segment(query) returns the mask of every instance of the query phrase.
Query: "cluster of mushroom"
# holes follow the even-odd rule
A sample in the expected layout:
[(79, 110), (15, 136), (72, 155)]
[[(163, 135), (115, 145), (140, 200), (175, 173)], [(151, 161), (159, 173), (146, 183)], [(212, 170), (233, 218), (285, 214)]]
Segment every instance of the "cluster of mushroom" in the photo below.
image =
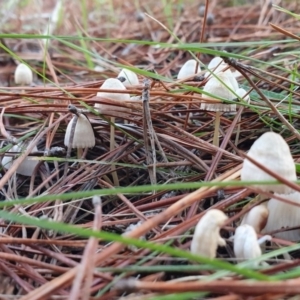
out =
[[(211, 258), (215, 258), (218, 246), (225, 246), (226, 242), (220, 235), (220, 229), (225, 223), (228, 218), (223, 212), (217, 209), (211, 209), (202, 217), (196, 226), (191, 245), (191, 253)], [(253, 259), (259, 257), (261, 254), (261, 249), (258, 242), (256, 233), (252, 226), (246, 224), (238, 227), (236, 230), (234, 238), (234, 251), (236, 258), (240, 261)]]
[[(233, 101), (238, 97), (249, 103), (250, 99), (249, 95), (244, 89), (240, 88), (235, 76), (232, 72), (227, 64), (219, 56), (212, 59), (207, 68), (208, 70), (204, 76), (207, 80), (207, 81), (203, 89), (202, 99), (205, 101), (201, 103), (200, 108), (204, 110), (216, 112), (214, 137), (213, 140), (213, 144), (217, 146), (219, 145), (219, 140), (220, 112), (236, 111), (236, 104), (232, 103), (228, 104), (224, 103), (222, 99)], [(181, 79), (190, 77), (201, 72), (199, 65), (196, 60), (191, 59), (186, 62), (179, 71), (177, 78)], [(198, 64), (198, 70), (195, 69)]]
[[(252, 208), (249, 212), (245, 214), (241, 222), (241, 225), (237, 227), (234, 237), (234, 252), (236, 257), (240, 260), (246, 260), (259, 257), (262, 254), (260, 244), (270, 237), (268, 236), (261, 240), (257, 239), (257, 233), (267, 234), (275, 232), (272, 236), (293, 241), (300, 241), (300, 229), (289, 230), (289, 228), (300, 227), (300, 193), (295, 191), (285, 184), (279, 183), (277, 184), (251, 184), (251, 186), (259, 189), (263, 192), (272, 192), (277, 195), (299, 205), (298, 206), (272, 198), (268, 201)], [(295, 165), (288, 145), (280, 134), (272, 132), (266, 132), (255, 141), (250, 149), (244, 162), (241, 172), (241, 180), (258, 182), (263, 181), (273, 181), (276, 179), (250, 161), (251, 158), (271, 171), (282, 176), (289, 181), (293, 181), (297, 180)], [(225, 224), (227, 217), (221, 210), (211, 209), (202, 217), (196, 227), (191, 246), (192, 253), (214, 258), (216, 255), (217, 246), (225, 246), (225, 241), (220, 237), (219, 230)], [(285, 228), (287, 231), (280, 231)]]
[[(242, 224), (248, 224), (254, 227), (257, 233), (271, 233), (274, 231), (281, 231), (271, 234), (275, 237), (293, 241), (300, 241), (300, 229), (289, 230), (289, 228), (300, 226), (300, 193), (294, 190), (285, 184), (267, 185), (251, 185), (265, 192), (273, 192), (274, 194), (297, 204), (298, 206), (278, 200), (273, 198), (266, 202), (256, 206), (247, 213), (242, 220)], [(289, 181), (296, 181), (297, 179), (295, 164), (288, 145), (281, 135), (273, 132), (266, 132), (256, 140), (250, 149), (247, 155), (271, 171), (282, 176)], [(246, 181), (274, 181), (276, 179), (251, 162), (247, 157), (244, 161), (241, 173), (241, 180)]]
[[(95, 143), (95, 137), (93, 129), (87, 116), (83, 112), (70, 104), (69, 109), (74, 115), (68, 124), (65, 135), (64, 142), (65, 146), (78, 149), (78, 153), (82, 154), (81, 151), (88, 148), (94, 147)], [(102, 92), (101, 89), (110, 90), (120, 90), (125, 91), (128, 86), (140, 84), (137, 75), (129, 69), (122, 69), (116, 78), (109, 78), (105, 80), (97, 96), (112, 101), (119, 101), (130, 100), (130, 95), (126, 93)], [(23, 63), (20, 63), (15, 70), (14, 78), (17, 85), (31, 85), (33, 81), (33, 74), (31, 68), (27, 65)], [(39, 161), (33, 161), (26, 158), (18, 168), (16, 173), (27, 176), (31, 176)], [(118, 107), (111, 105), (96, 103), (95, 107), (100, 113), (104, 114), (111, 110), (118, 111), (126, 111), (126, 108)], [(2, 160), (2, 166), (6, 169), (10, 168), (16, 155), (5, 155)], [(8, 152), (22, 152), (27, 145), (23, 143), (13, 146)], [(33, 151), (34, 152), (38, 151), (37, 150), (36, 146)], [(115, 118), (110, 118), (113, 123)]]

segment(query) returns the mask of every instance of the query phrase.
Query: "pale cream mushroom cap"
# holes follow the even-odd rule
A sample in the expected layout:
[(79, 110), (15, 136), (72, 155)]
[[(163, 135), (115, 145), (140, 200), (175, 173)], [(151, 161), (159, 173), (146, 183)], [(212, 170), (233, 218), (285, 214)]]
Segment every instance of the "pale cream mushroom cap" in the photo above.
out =
[[(23, 160), (23, 161), (18, 167), (16, 171), (16, 173), (24, 176), (32, 176), (33, 173), (36, 166), (38, 165), (39, 161), (31, 160), (27, 157)], [(12, 156), (4, 156), (1, 163), (3, 167), (7, 170), (11, 167), (15, 158)], [(23, 152), (24, 150), (24, 144), (19, 144), (14, 146), (7, 152)], [(33, 152), (39, 151), (38, 150), (36, 146), (35, 146), (32, 151)]]
[(269, 213), (266, 202), (263, 203), (254, 207), (249, 211), (245, 214), (241, 222), (241, 225), (247, 224), (252, 226), (256, 232), (256, 233), (260, 233), (261, 231), (266, 225), (268, 219)]
[[(115, 78), (109, 78), (105, 80), (97, 94), (98, 97), (102, 97), (106, 99), (109, 99), (117, 101), (126, 101), (130, 100), (130, 96), (129, 94), (121, 93), (105, 92), (101, 92), (101, 89), (116, 90), (126, 90), (126, 88), (121, 81)], [(95, 106), (100, 112), (111, 111), (127, 111), (128, 109), (124, 107), (119, 107), (111, 105), (96, 103)]]
[[(87, 148), (94, 147), (95, 145), (95, 138), (93, 129), (90, 122), (87, 117), (83, 114), (80, 113), (77, 119), (74, 132), (73, 142), (71, 146), (73, 148)], [(65, 146), (69, 146), (70, 137), (73, 124), (76, 120), (76, 117), (74, 116), (69, 123), (66, 130), (64, 141)]]
[(140, 84), (139, 83), (139, 80), (137, 74), (132, 71), (128, 69), (122, 69), (120, 73), (118, 74), (117, 78), (124, 77), (125, 79), (126, 80), (122, 82), (125, 87), (136, 85)]
[(235, 92), (238, 96), (244, 100), (245, 102), (250, 103), (250, 98), (249, 93), (246, 97), (245, 95), (247, 94), (247, 91), (242, 88), (238, 88)]
[[(221, 57), (214, 57), (209, 63), (207, 68), (215, 74), (216, 74), (223, 71), (227, 66), (227, 65), (223, 60)], [(204, 76), (205, 78), (211, 75), (211, 72), (207, 71)]]
[(194, 234), (191, 245), (191, 253), (211, 258), (215, 258), (218, 245), (225, 246), (226, 244), (225, 240), (221, 238), (219, 231), (221, 226), (222, 226), (228, 218), (222, 211), (215, 209), (211, 209), (202, 217), (196, 226)]
[[(225, 70), (227, 66), (229, 65), (225, 63), (221, 57), (214, 57), (210, 62), (208, 65), (208, 69), (212, 71), (215, 74), (217, 74), (221, 72), (224, 72), (227, 76), (230, 81), (234, 91), (238, 89), (239, 87), (238, 83), (235, 76), (229, 68), (226, 70)], [(211, 72), (207, 71), (204, 76), (205, 76), (205, 78), (211, 75)]]
[(31, 84), (33, 80), (33, 74), (31, 69), (26, 65), (22, 63), (21, 63), (16, 67), (15, 71), (14, 76), (15, 83), (19, 85), (31, 85)]
[[(277, 200), (272, 198), (268, 202), (267, 206), (269, 211), (269, 215), (267, 223), (265, 227), (262, 231), (262, 233), (270, 233), (274, 231), (286, 228), (296, 227), (296, 226), (300, 227), (300, 207)], [(300, 228), (295, 230), (287, 231), (276, 233), (272, 236), (279, 238), (291, 241), (300, 241)], [(285, 198), (296, 203), (300, 204), (300, 192), (295, 192), (285, 195), (279, 195)]]
[[(233, 100), (237, 97), (227, 88), (227, 86), (232, 90), (234, 90), (230, 80), (227, 73), (221, 72), (217, 74), (219, 80), (215, 77), (211, 77), (207, 82), (204, 87), (203, 91), (213, 95), (219, 97), (229, 100)], [(205, 110), (212, 111), (236, 111), (236, 104), (224, 104), (220, 102), (210, 103), (202, 102), (200, 108)], [(205, 100), (218, 100), (213, 97), (208, 95), (202, 94), (202, 98)]]
[(256, 258), (260, 256), (261, 256), (262, 252), (257, 240), (257, 235), (253, 227), (247, 224), (245, 224), (238, 227), (237, 228), (235, 232), (234, 239), (234, 252), (236, 257), (240, 260), (247, 260)]
[[(288, 145), (283, 138), (279, 134), (272, 132), (266, 132), (255, 141), (247, 154), (249, 156), (267, 168), (280, 175), (288, 180), (293, 181), (297, 179), (294, 161)], [(241, 181), (273, 181), (276, 179), (271, 176), (253, 164), (247, 159), (245, 159), (241, 171)], [(260, 185), (258, 184), (253, 186), (267, 192), (275, 192), (281, 194), (287, 194), (292, 192), (293, 190), (284, 184), (270, 185)]]
[(177, 74), (177, 79), (184, 79), (188, 77), (190, 77), (197, 74), (201, 72), (200, 64), (198, 62), (198, 67), (197, 72), (195, 72), (197, 63), (197, 61), (193, 59), (189, 59), (191, 60), (186, 61), (179, 71), (178, 76)]

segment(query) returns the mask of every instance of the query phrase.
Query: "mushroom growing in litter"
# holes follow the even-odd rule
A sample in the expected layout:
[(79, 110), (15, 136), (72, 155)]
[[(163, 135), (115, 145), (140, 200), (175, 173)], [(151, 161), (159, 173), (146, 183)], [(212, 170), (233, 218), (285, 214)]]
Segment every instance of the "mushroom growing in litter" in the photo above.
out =
[[(300, 207), (278, 200), (272, 198), (268, 201), (267, 206), (269, 212), (269, 216), (266, 225), (262, 231), (262, 233), (270, 233), (273, 231), (295, 227), (300, 227)], [(272, 234), (275, 237), (292, 241), (300, 241), (300, 228), (297, 229), (284, 231)], [(300, 192), (294, 192), (286, 195), (280, 195), (288, 200), (292, 201), (300, 205)]]
[(82, 150), (85, 148), (95, 147), (95, 137), (93, 129), (89, 120), (85, 114), (84, 114), (73, 105), (68, 106), (69, 111), (75, 114), (68, 124), (65, 135), (64, 142), (65, 146), (69, 148), (77, 148), (77, 154), (78, 158), (82, 158)]
[(265, 202), (261, 204), (254, 207), (249, 211), (245, 214), (241, 222), (241, 226), (247, 224), (252, 226), (256, 232), (256, 233), (260, 233), (261, 231), (266, 225), (269, 214), (269, 211), (267, 207), (267, 203)]
[(215, 258), (218, 245), (221, 246), (226, 246), (226, 241), (221, 237), (219, 232), (221, 227), (225, 222), (228, 218), (222, 211), (215, 209), (211, 209), (202, 217), (196, 226), (191, 245), (191, 253), (211, 258)]
[[(126, 91), (126, 87), (122, 83), (121, 81), (115, 78), (110, 78), (105, 80), (101, 87), (99, 92), (97, 93), (97, 97), (101, 97), (107, 99), (115, 101), (126, 101), (130, 100), (130, 95), (126, 93), (114, 93), (113, 91), (116, 90)], [(127, 112), (128, 110), (127, 108), (115, 106), (104, 104), (96, 103), (95, 106), (99, 111), (100, 113), (104, 114), (110, 111), (116, 111)], [(115, 116), (110, 118), (111, 123), (110, 130), (110, 151), (114, 150), (115, 146), (115, 129), (114, 125), (115, 121)], [(115, 185), (118, 185), (118, 180), (115, 172), (113, 172), (114, 181)], [(112, 90), (111, 92), (101, 92), (101, 89)], [(116, 166), (112, 165), (112, 170), (114, 170)]]
[(139, 84), (139, 80), (137, 74), (132, 71), (128, 69), (124, 69), (124, 67), (118, 75), (117, 78), (122, 82), (125, 87), (137, 85)]
[(237, 228), (235, 232), (234, 239), (234, 251), (236, 258), (243, 261), (244, 260), (248, 260), (256, 258), (260, 256), (261, 256), (262, 252), (259, 244), (257, 239), (257, 235), (253, 227), (247, 224), (245, 224), (238, 227)]
[[(295, 165), (288, 145), (281, 135), (273, 132), (266, 132), (255, 141), (251, 147), (247, 155), (272, 171), (291, 181), (297, 180)], [(276, 179), (262, 170), (247, 159), (245, 157), (241, 172), (241, 181), (273, 181)], [(284, 184), (268, 185), (263, 185), (257, 184), (253, 186), (267, 192), (272, 192), (282, 194), (287, 194), (293, 191), (291, 188)]]
[[(233, 94), (234, 89), (229, 78), (227, 73), (219, 72), (216, 76), (210, 78), (205, 85), (203, 90), (202, 99), (205, 101), (209, 101), (213, 100), (213, 103), (206, 102), (202, 102), (200, 108), (206, 110), (211, 111), (215, 111), (216, 113), (214, 126), (215, 126), (213, 141), (214, 146), (219, 146), (219, 134), (220, 120), (221, 112), (226, 111), (236, 111), (236, 104), (223, 104), (221, 100), (214, 99), (217, 97), (223, 98), (229, 100), (234, 100), (236, 97), (234, 93)], [(204, 93), (212, 94), (208, 95)]]
[(185, 79), (192, 76), (197, 74), (201, 72), (200, 64), (198, 62), (198, 67), (196, 71), (196, 68), (197, 62), (195, 59), (191, 59), (187, 61), (186, 61), (179, 71), (178, 76), (177, 74), (177, 79), (182, 80), (180, 79)]
[(20, 63), (16, 68), (14, 74), (14, 79), (16, 84), (19, 85), (31, 85), (33, 80), (33, 75), (32, 71), (28, 66), (23, 63)]
[[(33, 172), (37, 165), (38, 165), (39, 161), (34, 160), (30, 160), (27, 156), (23, 161), (18, 167), (16, 171), (16, 173), (24, 176), (32, 176)], [(5, 155), (3, 158), (1, 163), (3, 167), (7, 170), (11, 167), (16, 156), (11, 156)], [(22, 152), (27, 146), (23, 143), (19, 143), (21, 144), (15, 145), (7, 152)], [(38, 150), (36, 146), (35, 146), (32, 151), (33, 152), (37, 152)]]

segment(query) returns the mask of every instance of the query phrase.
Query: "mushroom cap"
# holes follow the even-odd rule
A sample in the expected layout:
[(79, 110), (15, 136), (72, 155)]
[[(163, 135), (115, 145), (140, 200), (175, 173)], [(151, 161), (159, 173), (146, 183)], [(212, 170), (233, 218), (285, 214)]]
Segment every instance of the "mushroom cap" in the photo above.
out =
[(256, 232), (256, 233), (260, 233), (261, 231), (266, 225), (268, 219), (269, 213), (269, 211), (267, 207), (267, 203), (263, 203), (254, 207), (249, 211), (245, 214), (241, 222), (241, 225), (247, 224), (252, 226)]
[(16, 84), (25, 85), (29, 85), (32, 83), (33, 79), (33, 74), (31, 69), (26, 65), (22, 63), (21, 63), (15, 68), (14, 79)]
[[(117, 93), (109, 92), (101, 92), (101, 89), (116, 90), (126, 90), (126, 88), (121, 81), (115, 78), (109, 78), (104, 81), (104, 82), (101, 87), (99, 92), (97, 94), (98, 97), (102, 97), (108, 99), (118, 101), (126, 101), (130, 100), (130, 95), (128, 94)], [(96, 108), (101, 112), (109, 110), (114, 111), (127, 111), (127, 107), (120, 107), (98, 103), (97, 104), (96, 102), (95, 107)]]
[(225, 222), (228, 218), (222, 211), (215, 209), (211, 209), (202, 217), (196, 226), (194, 234), (191, 245), (191, 251), (192, 253), (213, 258), (215, 258), (218, 245), (225, 245), (225, 241), (221, 238), (219, 232), (220, 228)]
[[(288, 145), (282, 137), (281, 135), (273, 132), (266, 132), (255, 141), (251, 147), (247, 155), (274, 172), (281, 175), (288, 180), (293, 181), (297, 180), (296, 174), (295, 165)], [(265, 181), (276, 180), (274, 178), (253, 164), (246, 158), (243, 163), (241, 174), (241, 181)], [(258, 184), (253, 186), (269, 193), (269, 191), (281, 194), (287, 194), (293, 191), (291, 188), (283, 184), (271, 185), (260, 185)]]
[[(232, 87), (231, 81), (228, 75), (230, 73), (223, 72), (219, 72), (217, 75), (219, 79), (215, 77), (210, 77), (204, 87), (203, 91), (216, 96), (216, 97), (220, 97), (225, 99), (232, 100), (237, 97), (227, 88), (227, 85), (230, 89), (234, 90), (233, 85)], [(202, 101), (200, 108), (211, 111), (236, 111), (236, 104), (223, 104), (220, 99), (220, 102), (208, 103)], [(213, 96), (205, 95), (207, 94), (202, 94), (202, 98), (205, 100), (217, 100)]]
[(139, 80), (137, 74), (132, 71), (128, 69), (122, 69), (120, 73), (118, 74), (117, 78), (124, 77), (125, 79), (126, 80), (122, 82), (125, 87), (136, 85), (140, 84), (139, 83)]
[[(95, 138), (93, 129), (90, 122), (87, 117), (83, 114), (79, 114), (75, 127), (74, 133), (73, 142), (71, 146), (73, 148), (85, 148), (94, 147), (95, 145)], [(74, 116), (69, 123), (66, 130), (64, 141), (65, 146), (69, 146), (70, 137), (73, 124), (76, 120), (76, 116)]]
[[(24, 176), (32, 176), (33, 173), (36, 166), (38, 165), (39, 161), (31, 160), (26, 157), (23, 161), (18, 167), (16, 171), (16, 173)], [(12, 156), (4, 156), (1, 163), (3, 167), (7, 170), (11, 167), (15, 158)], [(7, 152), (21, 152), (24, 150), (24, 146), (25, 147), (23, 143), (19, 143), (21, 144), (15, 145)], [(36, 146), (35, 146), (32, 151), (33, 152), (39, 151), (38, 150)]]
[[(277, 200), (272, 198), (268, 202), (267, 206), (269, 211), (269, 215), (267, 223), (265, 227), (262, 231), (262, 233), (270, 233), (273, 231), (279, 230), (283, 228), (288, 228), (293, 227), (300, 226), (300, 207)], [(300, 229), (295, 229), (295, 230), (280, 232), (274, 234), (274, 237), (292, 241), (300, 241)], [(295, 192), (285, 195), (280, 195), (285, 198), (299, 204), (300, 202), (300, 192)]]
[(258, 243), (256, 233), (253, 227), (247, 224), (245, 224), (238, 227), (237, 228), (235, 232), (234, 241), (234, 251), (236, 258), (243, 260), (253, 259), (258, 257), (261, 256), (261, 249)]
[(245, 102), (250, 103), (250, 98), (249, 93), (246, 97), (245, 95), (247, 94), (247, 91), (242, 88), (238, 88), (235, 92), (238, 96), (244, 100)]
[(184, 79), (193, 75), (195, 75), (201, 72), (200, 64), (198, 62), (198, 67), (197, 72), (195, 72), (197, 63), (197, 61), (193, 59), (189, 59), (191, 60), (186, 61), (183, 65), (179, 71), (178, 76), (177, 74), (177, 79)]
[[(225, 63), (221, 57), (214, 57), (209, 63), (207, 68), (215, 74), (216, 74), (223, 71), (228, 65)], [(211, 75), (211, 72), (207, 71), (204, 76), (205, 78)]]

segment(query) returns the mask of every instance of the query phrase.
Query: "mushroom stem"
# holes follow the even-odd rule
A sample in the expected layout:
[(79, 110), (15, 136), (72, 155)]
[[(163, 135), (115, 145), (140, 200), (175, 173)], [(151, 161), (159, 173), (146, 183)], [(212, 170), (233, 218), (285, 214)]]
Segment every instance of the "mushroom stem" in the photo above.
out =
[(221, 113), (220, 111), (216, 111), (215, 117), (214, 128), (213, 145), (216, 145), (214, 146), (219, 147), (219, 131), (220, 123)]
[[(115, 127), (114, 125), (115, 121), (115, 117), (111, 117), (110, 122), (111, 120), (110, 131), (110, 151), (113, 151), (115, 148)], [(115, 186), (119, 186), (119, 182), (117, 174), (115, 170), (116, 170), (115, 165), (112, 165), (111, 168), (113, 180)]]

